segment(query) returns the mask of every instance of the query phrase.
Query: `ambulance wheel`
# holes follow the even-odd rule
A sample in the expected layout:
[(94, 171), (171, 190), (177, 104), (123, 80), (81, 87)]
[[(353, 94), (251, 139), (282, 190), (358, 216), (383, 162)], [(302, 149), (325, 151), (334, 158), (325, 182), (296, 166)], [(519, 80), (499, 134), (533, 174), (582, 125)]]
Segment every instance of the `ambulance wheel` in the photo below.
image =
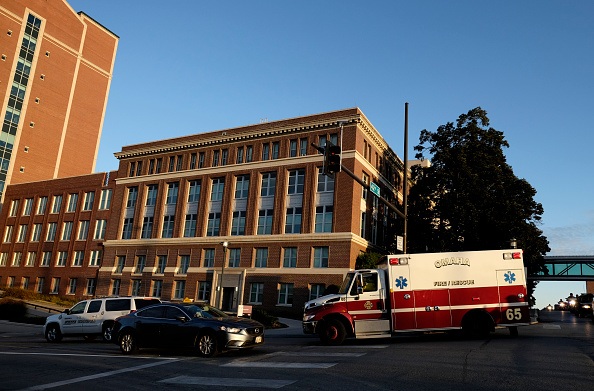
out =
[(462, 322), (462, 329), (464, 334), (467, 338), (478, 339), (483, 339), (488, 337), (490, 333), (491, 329), (490, 321), (487, 315), (483, 313), (479, 312), (473, 312), (475, 313), (470, 313), (465, 316)]
[(325, 344), (334, 346), (342, 344), (346, 337), (346, 330), (343, 324), (339, 320), (332, 319), (325, 321), (320, 332), (320, 337), (321, 341)]

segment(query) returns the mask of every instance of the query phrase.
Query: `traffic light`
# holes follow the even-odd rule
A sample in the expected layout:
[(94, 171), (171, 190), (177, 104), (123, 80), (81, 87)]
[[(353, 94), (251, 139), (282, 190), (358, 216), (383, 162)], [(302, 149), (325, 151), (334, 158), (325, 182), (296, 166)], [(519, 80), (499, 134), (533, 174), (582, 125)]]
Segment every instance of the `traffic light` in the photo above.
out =
[(341, 147), (334, 145), (328, 143), (324, 150), (324, 174), (331, 175), (337, 172), (341, 172)]

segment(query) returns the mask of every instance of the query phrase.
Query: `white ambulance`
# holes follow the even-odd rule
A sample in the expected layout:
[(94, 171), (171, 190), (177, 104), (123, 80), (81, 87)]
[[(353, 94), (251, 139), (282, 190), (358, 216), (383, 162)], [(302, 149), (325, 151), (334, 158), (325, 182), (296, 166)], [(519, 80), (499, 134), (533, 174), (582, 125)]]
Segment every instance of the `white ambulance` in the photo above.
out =
[(326, 295), (305, 303), (303, 322), (303, 331), (307, 334), (319, 334), (323, 343), (336, 345), (341, 344), (345, 338), (376, 338), (390, 336), (403, 332), (419, 332), (445, 330), (463, 330), (467, 335), (485, 337), (497, 327), (509, 327), (511, 335), (517, 335), (517, 326), (530, 325), (530, 317), (522, 250), (518, 249), (463, 252), (389, 255), (376, 269), (356, 270), (348, 273), (337, 294)]

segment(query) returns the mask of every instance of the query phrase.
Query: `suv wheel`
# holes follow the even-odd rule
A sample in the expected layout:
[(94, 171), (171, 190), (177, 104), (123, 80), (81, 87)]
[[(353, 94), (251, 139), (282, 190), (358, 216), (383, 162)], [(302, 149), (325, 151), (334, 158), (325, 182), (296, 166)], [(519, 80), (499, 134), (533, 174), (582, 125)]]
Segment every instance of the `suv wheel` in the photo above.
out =
[(60, 342), (62, 339), (62, 334), (57, 324), (52, 324), (47, 327), (45, 334), (45, 337), (48, 342)]
[(113, 335), (113, 326), (114, 326), (113, 322), (107, 322), (103, 324), (102, 333), (102, 337), (104, 341), (108, 342), (112, 341)]

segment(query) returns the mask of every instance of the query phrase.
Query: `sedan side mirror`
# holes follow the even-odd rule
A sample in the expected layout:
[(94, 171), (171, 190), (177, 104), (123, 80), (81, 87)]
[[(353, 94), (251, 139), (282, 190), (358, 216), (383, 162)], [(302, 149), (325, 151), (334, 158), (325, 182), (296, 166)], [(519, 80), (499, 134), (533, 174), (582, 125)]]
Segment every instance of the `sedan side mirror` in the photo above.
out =
[(176, 319), (181, 322), (184, 323), (190, 320), (189, 319), (189, 318), (183, 315), (179, 315), (181, 316), (177, 316)]

